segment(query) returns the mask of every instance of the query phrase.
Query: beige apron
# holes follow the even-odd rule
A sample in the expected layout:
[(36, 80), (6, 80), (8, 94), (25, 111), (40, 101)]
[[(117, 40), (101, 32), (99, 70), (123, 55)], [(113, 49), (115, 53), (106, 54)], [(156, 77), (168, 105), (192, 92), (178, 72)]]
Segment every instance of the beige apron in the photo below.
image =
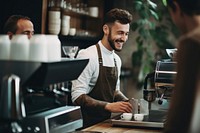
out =
[[(115, 66), (113, 67), (109, 67), (103, 66), (103, 62), (101, 53), (100, 48), (98, 44), (96, 44), (97, 49), (98, 53), (99, 61), (99, 75), (95, 86), (92, 90), (88, 95), (93, 98), (97, 100), (109, 102), (113, 102), (114, 100), (114, 94), (116, 87), (117, 80), (118, 74), (116, 62), (115, 57), (114, 60)], [(95, 108), (93, 107), (91, 108), (87, 106), (88, 107), (82, 107), (82, 111), (84, 127), (87, 127), (92, 125), (110, 118), (111, 114), (110, 112), (103, 109), (97, 107)]]

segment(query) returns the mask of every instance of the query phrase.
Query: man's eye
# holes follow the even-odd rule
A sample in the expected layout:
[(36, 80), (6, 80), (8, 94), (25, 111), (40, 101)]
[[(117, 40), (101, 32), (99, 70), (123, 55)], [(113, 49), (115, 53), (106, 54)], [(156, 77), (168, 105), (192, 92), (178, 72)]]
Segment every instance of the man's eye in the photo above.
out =
[(29, 33), (25, 31), (24, 33), (23, 31), (23, 34), (27, 34)]
[(24, 30), (23, 34), (28, 35), (33, 35), (34, 33), (35, 32), (25, 31)]

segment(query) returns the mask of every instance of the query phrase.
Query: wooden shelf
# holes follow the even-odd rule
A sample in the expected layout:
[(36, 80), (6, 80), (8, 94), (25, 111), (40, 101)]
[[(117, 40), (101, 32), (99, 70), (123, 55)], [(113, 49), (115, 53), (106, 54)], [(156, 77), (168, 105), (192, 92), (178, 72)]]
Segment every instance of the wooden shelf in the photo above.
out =
[[(86, 48), (92, 45), (97, 43), (101, 37), (102, 33), (102, 28), (104, 12), (104, 0), (95, 0), (97, 1), (90, 0), (84, 1), (86, 0), (81, 0), (78, 2), (87, 4), (87, 7), (98, 7), (98, 17), (94, 17), (88, 14), (80, 13), (82, 12), (77, 12), (72, 10), (64, 9), (60, 9), (62, 15), (66, 15), (70, 16), (70, 28), (76, 28), (76, 35), (74, 36), (70, 36), (68, 35), (66, 36), (59, 34), (59, 38), (61, 42), (62, 45), (71, 46), (79, 46), (79, 48)], [(59, 9), (55, 9), (53, 10), (57, 10)], [(62, 16), (61, 17), (62, 19)]]
[(68, 15), (72, 17), (77, 17), (81, 18), (79, 17), (84, 18), (97, 20), (100, 20), (102, 18), (98, 17), (94, 17), (86, 14), (80, 13), (75, 12), (63, 9), (62, 12), (63, 15)]
[(59, 38), (61, 42), (62, 45), (71, 46), (79, 46), (80, 49), (86, 48), (97, 43), (100, 39), (100, 37), (95, 37), (79, 36), (64, 36), (60, 35)]

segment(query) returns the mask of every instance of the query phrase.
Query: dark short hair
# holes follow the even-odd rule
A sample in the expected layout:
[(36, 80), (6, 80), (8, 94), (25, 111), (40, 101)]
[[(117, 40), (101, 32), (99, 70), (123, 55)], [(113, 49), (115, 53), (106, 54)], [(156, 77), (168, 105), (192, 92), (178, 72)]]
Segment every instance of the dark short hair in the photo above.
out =
[(167, 5), (169, 5), (173, 10), (177, 10), (175, 8), (175, 6), (173, 2), (176, 1), (179, 5), (182, 11), (189, 15), (196, 15), (200, 14), (200, 0), (167, 0)]
[(132, 20), (132, 15), (126, 10), (115, 8), (106, 13), (104, 20), (104, 24), (113, 23), (116, 21), (120, 22), (122, 24), (127, 24), (131, 22)]
[(15, 34), (16, 33), (18, 26), (17, 28), (17, 24), (18, 20), (22, 19), (26, 20), (30, 20), (30, 18), (26, 16), (18, 15), (13, 15), (9, 17), (4, 26), (4, 33), (7, 34), (7, 32), (11, 32)]

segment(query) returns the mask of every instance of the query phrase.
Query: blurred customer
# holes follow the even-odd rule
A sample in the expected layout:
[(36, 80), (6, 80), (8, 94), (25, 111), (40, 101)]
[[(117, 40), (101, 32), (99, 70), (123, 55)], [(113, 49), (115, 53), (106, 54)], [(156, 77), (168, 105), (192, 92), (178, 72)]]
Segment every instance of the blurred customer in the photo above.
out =
[[(199, 121), (200, 123), (200, 112), (196, 113), (195, 114), (196, 110), (199, 110), (200, 99), (197, 97), (200, 97), (200, 59), (200, 4), (200, 0), (167, 0), (166, 2), (168, 6), (171, 17), (176, 26), (180, 29), (182, 35), (179, 40), (177, 45), (178, 51), (176, 56), (177, 62), (177, 73), (174, 90), (171, 101), (164, 132), (167, 133), (196, 133), (200, 132)], [(194, 125), (198, 120), (198, 124)]]
[(114, 51), (121, 51), (124, 44), (127, 41), (130, 27), (130, 23), (132, 19), (132, 15), (126, 10), (116, 8), (111, 10), (106, 14), (104, 24), (102, 28), (104, 34), (102, 39), (95, 45), (93, 45), (88, 48), (84, 50), (80, 51), (77, 58), (89, 58), (89, 62), (85, 69), (84, 69), (82, 73), (77, 80), (73, 81), (72, 90), (72, 100), (75, 105), (80, 105), (82, 110), (84, 127), (86, 127), (102, 121), (110, 118), (111, 112), (118, 113), (128, 112), (132, 112), (132, 105), (128, 102), (124, 102), (129, 99), (120, 91), (120, 79), (119, 79), (121, 67), (121, 60), (119, 56)]
[(27, 35), (29, 39), (31, 38), (34, 33), (34, 26), (29, 17), (20, 15), (13, 15), (9, 17), (4, 26), (4, 33), (9, 35), (10, 39), (12, 38), (12, 35), (17, 34), (23, 34)]

